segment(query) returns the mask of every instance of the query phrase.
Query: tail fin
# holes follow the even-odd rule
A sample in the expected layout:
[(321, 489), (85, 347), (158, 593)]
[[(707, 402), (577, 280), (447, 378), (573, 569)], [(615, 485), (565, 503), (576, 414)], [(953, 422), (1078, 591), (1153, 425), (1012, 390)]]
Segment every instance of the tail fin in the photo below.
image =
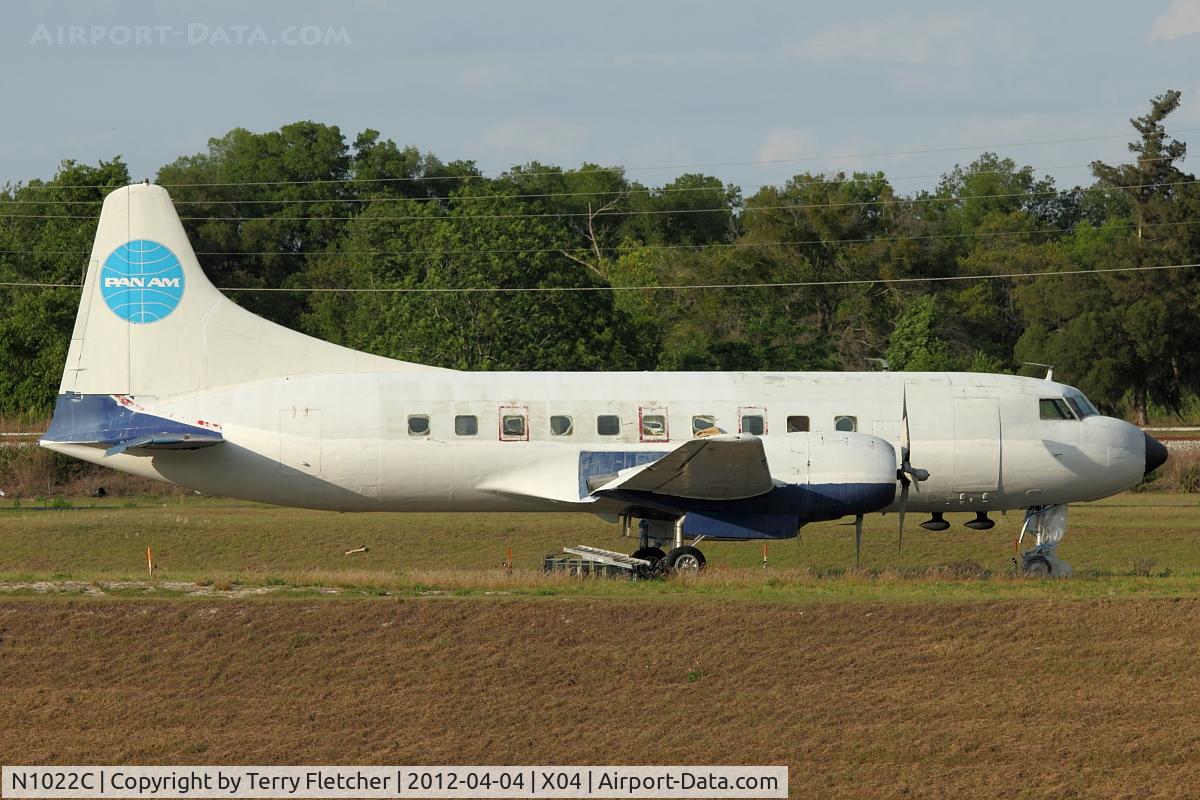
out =
[(361, 353), (295, 332), (251, 314), (222, 295), (203, 273), (166, 189), (151, 184), (136, 184), (113, 191), (104, 201), (59, 393), (167, 397), (241, 382), (288, 375), (358, 371), (425, 370), (430, 368)]

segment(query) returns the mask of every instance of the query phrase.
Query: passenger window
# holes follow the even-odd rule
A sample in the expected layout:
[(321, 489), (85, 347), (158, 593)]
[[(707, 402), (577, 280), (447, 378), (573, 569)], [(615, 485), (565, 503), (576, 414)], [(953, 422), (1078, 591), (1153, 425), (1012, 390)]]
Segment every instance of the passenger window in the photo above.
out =
[(835, 430), (842, 432), (855, 432), (857, 429), (857, 420), (856, 416), (848, 415), (837, 415), (834, 420), (835, 426)]
[(692, 425), (693, 435), (697, 435), (702, 432), (716, 429), (716, 425), (715, 416), (711, 415), (697, 415), (692, 417)]
[(759, 436), (764, 435), (765, 429), (764, 417), (757, 415), (745, 415), (741, 417), (741, 432)]
[(786, 427), (788, 433), (797, 432), (808, 432), (810, 428), (809, 416), (787, 416)]
[(476, 416), (472, 415), (459, 415), (455, 417), (454, 425), (455, 435), (460, 437), (471, 436), (476, 436), (478, 433), (478, 420)]
[(407, 419), (408, 432), (410, 436), (425, 436), (429, 434), (430, 430), (430, 419), (428, 415), (409, 415)]
[(641, 437), (643, 441), (665, 441), (668, 439), (667, 422), (665, 414), (648, 414), (642, 416), (641, 423)]
[(620, 418), (616, 415), (601, 415), (597, 417), (597, 433), (602, 436), (615, 436), (620, 434)]
[(550, 429), (553, 436), (570, 436), (573, 432), (573, 421), (570, 416), (562, 415), (555, 415), (550, 417)]
[(1043, 399), (1039, 401), (1040, 418), (1043, 420), (1067, 420), (1074, 419), (1074, 416), (1066, 403), (1061, 399), (1054, 398), (1050, 399)]
[(504, 440), (524, 440), (526, 437), (526, 419), (524, 415), (508, 414), (501, 417), (501, 438)]

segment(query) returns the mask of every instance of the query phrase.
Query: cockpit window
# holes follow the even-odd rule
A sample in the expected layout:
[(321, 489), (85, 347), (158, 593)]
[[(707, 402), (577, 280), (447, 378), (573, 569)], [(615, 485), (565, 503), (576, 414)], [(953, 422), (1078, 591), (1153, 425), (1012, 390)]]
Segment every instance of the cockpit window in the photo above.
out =
[(1083, 419), (1100, 413), (1090, 402), (1086, 397), (1081, 394), (1076, 394), (1072, 395), (1066, 395), (1065, 399), (1079, 419)]
[(1040, 418), (1043, 420), (1072, 420), (1076, 418), (1070, 407), (1064, 400), (1056, 398), (1044, 398), (1039, 400)]

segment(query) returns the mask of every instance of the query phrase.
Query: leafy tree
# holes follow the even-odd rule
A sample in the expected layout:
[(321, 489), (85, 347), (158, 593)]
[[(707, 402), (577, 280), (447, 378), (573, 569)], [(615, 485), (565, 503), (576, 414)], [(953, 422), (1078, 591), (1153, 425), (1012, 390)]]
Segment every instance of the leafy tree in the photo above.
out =
[[(315, 296), (305, 326), (317, 335), (391, 357), (459, 369), (513, 369), (566, 370), (616, 369), (633, 366), (628, 331), (608, 291), (510, 292), (437, 292), (425, 293), (326, 294)], [(351, 223), (331, 253), (343, 256), (308, 275), (326, 285), (363, 288), (400, 287), (425, 290), (535, 287), (573, 290), (603, 286), (595, 276), (558, 252), (568, 245), (566, 233), (541, 217), (520, 216), (525, 207), (517, 201), (495, 197), (486, 186), (464, 188), (463, 192), (476, 192), (477, 202), (446, 208), (425, 204), (373, 204)]]
[[(1146, 424), (1150, 401), (1169, 409), (1178, 408), (1186, 392), (1200, 391), (1200, 353), (1193, 343), (1200, 338), (1200, 277), (1193, 269), (1140, 272), (1109, 272), (1090, 278), (1049, 277), (1038, 281), (1021, 292), (1021, 306), (1028, 325), (1017, 346), (1018, 358), (1060, 364), (1063, 379), (1075, 381), (1111, 410), (1128, 398), (1139, 424)], [(1200, 194), (1177, 163), (1186, 155), (1186, 145), (1168, 137), (1162, 121), (1179, 106), (1179, 92), (1169, 92), (1153, 99), (1150, 112), (1131, 121), (1141, 137), (1128, 146), (1138, 157), (1134, 163), (1114, 166), (1096, 162), (1092, 167), (1100, 185), (1126, 197), (1130, 216), (1111, 218), (1103, 228), (1082, 225), (1064, 242), (1075, 268), (1107, 270), (1195, 263), (1200, 257), (1200, 241), (1192, 225), (1200, 211)]]
[[(5, 215), (0, 230), (0, 282), (79, 283), (85, 272), (102, 201), (107, 192), (131, 182), (127, 167), (118, 157), (94, 167), (64, 160), (53, 179), (7, 188), (0, 196), (0, 214)], [(61, 379), (79, 299), (79, 289), (0, 288), (0, 303), (4, 310), (0, 317), (0, 414), (40, 416), (50, 411)]]

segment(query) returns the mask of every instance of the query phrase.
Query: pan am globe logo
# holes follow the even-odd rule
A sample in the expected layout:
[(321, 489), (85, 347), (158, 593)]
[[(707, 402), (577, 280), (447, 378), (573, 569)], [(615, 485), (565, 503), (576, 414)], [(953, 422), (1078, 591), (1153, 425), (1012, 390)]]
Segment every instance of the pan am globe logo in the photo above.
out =
[(177, 257), (169, 248), (153, 240), (137, 239), (117, 247), (105, 260), (100, 273), (101, 294), (106, 304), (118, 317), (136, 324), (152, 323), (167, 317), (178, 305), (183, 295), (185, 279), (183, 269)]

